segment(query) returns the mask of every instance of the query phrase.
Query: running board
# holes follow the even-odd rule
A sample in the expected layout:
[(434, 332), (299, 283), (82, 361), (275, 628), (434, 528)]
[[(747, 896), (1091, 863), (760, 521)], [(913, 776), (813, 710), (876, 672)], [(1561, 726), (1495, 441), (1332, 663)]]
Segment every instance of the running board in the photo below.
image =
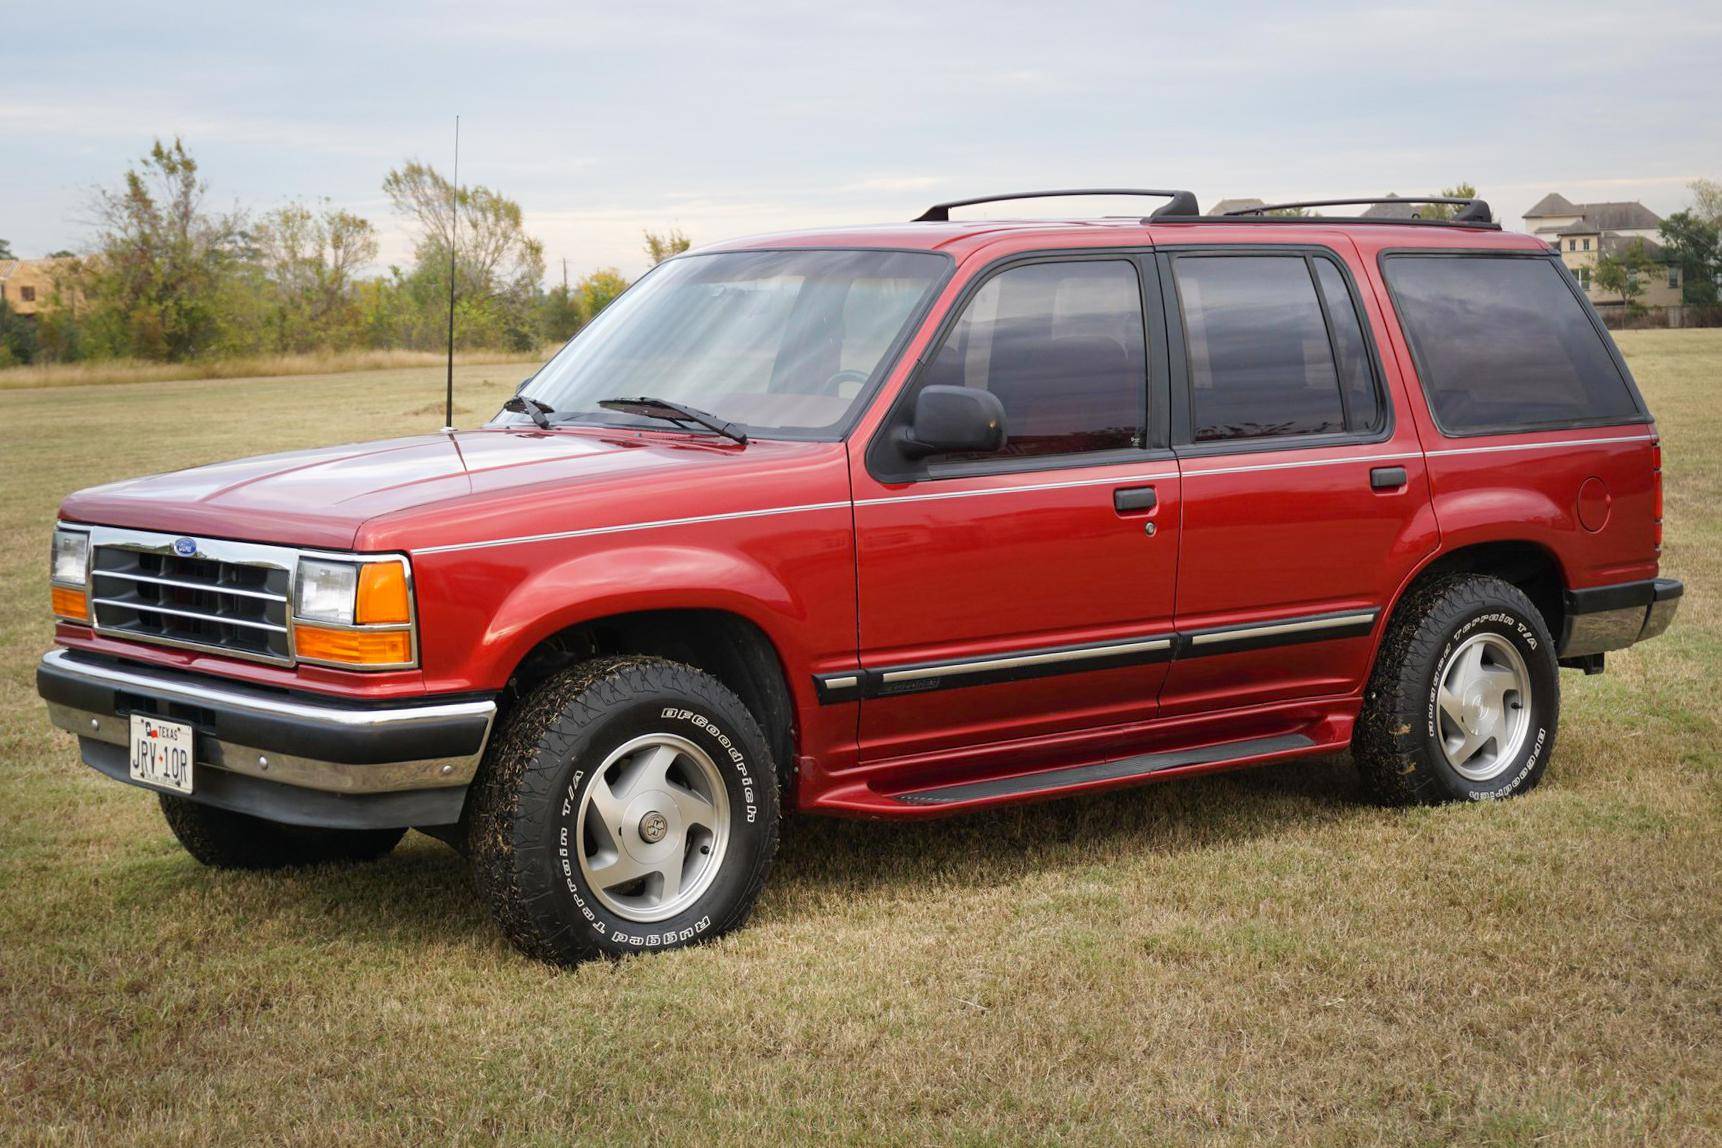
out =
[(901, 793), (894, 796), (895, 801), (909, 805), (934, 806), (1007, 796), (1020, 796), (1101, 782), (1143, 777), (1170, 769), (1276, 754), (1311, 747), (1317, 743), (1305, 734), (1288, 734), (1229, 742), (1186, 750), (1153, 753), (1089, 765), (1062, 768)]

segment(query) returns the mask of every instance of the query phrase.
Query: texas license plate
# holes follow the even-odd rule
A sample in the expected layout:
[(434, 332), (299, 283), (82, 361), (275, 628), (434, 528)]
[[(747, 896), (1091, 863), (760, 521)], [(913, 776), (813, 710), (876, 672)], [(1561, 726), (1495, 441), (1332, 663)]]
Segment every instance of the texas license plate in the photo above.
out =
[(180, 793), (191, 794), (193, 786), (193, 727), (133, 713), (130, 717), (130, 778), (143, 784)]

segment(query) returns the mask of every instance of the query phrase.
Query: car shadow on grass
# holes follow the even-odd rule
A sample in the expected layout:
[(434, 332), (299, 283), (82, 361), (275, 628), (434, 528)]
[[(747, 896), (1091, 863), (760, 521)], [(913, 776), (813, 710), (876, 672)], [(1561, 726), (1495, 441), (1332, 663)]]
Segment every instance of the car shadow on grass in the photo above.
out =
[(852, 892), (936, 877), (942, 886), (994, 886), (1050, 869), (1086, 866), (1121, 850), (1142, 849), (1171, 853), (1208, 849), (1301, 827), (1372, 814), (1348, 754), (1342, 754), (1180, 780), (1174, 780), (918, 822), (881, 822), (812, 817), (795, 818), (787, 825), (773, 877), (773, 886), (830, 885)]
[[(1133, 849), (1173, 853), (1207, 850), (1312, 826), (1371, 815), (1348, 756), (1341, 755), (919, 822), (871, 822), (800, 816), (789, 820), (760, 916), (774, 918), (773, 905), (935, 884), (946, 893), (998, 886), (1039, 873), (1080, 869)], [(190, 861), (155, 871), (155, 892), (191, 899), (241, 894), (250, 917), (267, 917), (273, 927), (312, 945), (327, 941), (392, 947), (446, 945), (506, 948), (474, 888), (465, 858), (440, 843), (414, 833), (387, 859), (364, 865), (324, 865), (264, 874), (214, 874)]]

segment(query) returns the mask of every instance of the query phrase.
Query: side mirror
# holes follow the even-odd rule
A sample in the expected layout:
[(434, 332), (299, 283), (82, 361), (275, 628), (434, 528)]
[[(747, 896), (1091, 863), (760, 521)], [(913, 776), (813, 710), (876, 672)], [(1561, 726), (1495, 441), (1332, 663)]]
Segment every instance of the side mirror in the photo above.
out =
[(959, 386), (932, 385), (922, 389), (916, 398), (911, 426), (898, 431), (897, 444), (903, 456), (914, 459), (945, 453), (988, 453), (1000, 450), (1006, 442), (1005, 413), (1001, 401), (989, 391)]

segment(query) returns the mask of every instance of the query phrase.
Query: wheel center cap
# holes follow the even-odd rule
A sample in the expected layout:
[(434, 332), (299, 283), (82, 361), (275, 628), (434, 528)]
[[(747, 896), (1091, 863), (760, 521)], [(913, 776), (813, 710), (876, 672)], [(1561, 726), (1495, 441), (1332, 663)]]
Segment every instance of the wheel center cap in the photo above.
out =
[(638, 824), (638, 832), (642, 840), (649, 844), (654, 844), (662, 840), (668, 832), (668, 821), (664, 814), (656, 810), (652, 810), (643, 815)]

